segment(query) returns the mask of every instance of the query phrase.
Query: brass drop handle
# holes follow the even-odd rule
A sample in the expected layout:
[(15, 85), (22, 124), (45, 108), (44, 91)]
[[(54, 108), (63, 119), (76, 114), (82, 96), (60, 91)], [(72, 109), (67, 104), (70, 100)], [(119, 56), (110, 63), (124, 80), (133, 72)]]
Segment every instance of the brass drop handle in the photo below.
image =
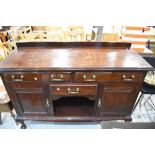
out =
[(13, 81), (22, 82), (24, 77), (22, 74), (19, 79), (14, 77), (16, 76), (14, 75), (11, 76)]
[(45, 106), (46, 108), (50, 107), (48, 99), (46, 99), (46, 103)]
[(122, 76), (124, 80), (126, 77), (126, 75), (125, 75)]
[(62, 75), (61, 73), (60, 78), (54, 78), (54, 77), (53, 73), (51, 76), (51, 81), (63, 81), (64, 79), (64, 75)]
[(131, 76), (133, 80), (135, 77), (135, 75), (134, 75)]
[(67, 89), (69, 94), (79, 94), (79, 88), (76, 88), (76, 91), (73, 91), (69, 88)]
[(83, 75), (84, 82), (85, 81), (95, 81), (96, 79), (96, 75), (94, 75), (96, 74), (92, 75), (92, 79), (89, 79), (88, 80), (87, 75)]
[(126, 75), (124, 75), (122, 76), (124, 81), (133, 81), (133, 80), (135, 77), (135, 75), (131, 75), (131, 78), (127, 78)]

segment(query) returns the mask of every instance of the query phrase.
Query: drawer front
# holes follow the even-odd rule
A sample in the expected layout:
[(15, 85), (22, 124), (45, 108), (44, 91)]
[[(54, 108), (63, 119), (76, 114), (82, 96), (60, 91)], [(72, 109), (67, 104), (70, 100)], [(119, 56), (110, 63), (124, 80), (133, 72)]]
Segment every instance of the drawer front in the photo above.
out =
[(42, 77), (43, 75), (39, 73), (8, 73), (4, 75), (7, 81), (17, 82), (30, 81), (42, 81)]
[(66, 81), (71, 81), (72, 77), (71, 79), (71, 72), (54, 72), (50, 73), (50, 81), (54, 82), (58, 82), (63, 81), (61, 82)]
[(58, 85), (54, 84), (56, 85), (50, 85), (51, 94), (53, 95), (60, 96), (58, 95), (69, 96), (84, 95), (96, 95), (97, 93), (97, 85), (95, 84), (56, 84)]
[(132, 72), (76, 72), (75, 75), (75, 82), (114, 82), (112, 81), (117, 82), (136, 82), (141, 80), (143, 76), (142, 77), (142, 73)]

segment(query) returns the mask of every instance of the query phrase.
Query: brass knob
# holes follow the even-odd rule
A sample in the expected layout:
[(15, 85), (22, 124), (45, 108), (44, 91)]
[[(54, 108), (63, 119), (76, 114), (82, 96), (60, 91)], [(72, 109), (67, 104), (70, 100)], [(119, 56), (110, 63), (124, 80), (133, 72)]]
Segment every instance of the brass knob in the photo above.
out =
[(124, 80), (126, 77), (126, 75), (123, 75)]
[(85, 75), (83, 75), (83, 77), (85, 80), (87, 76)]
[(61, 74), (60, 78), (63, 79), (64, 77), (65, 76)]
[(48, 99), (46, 99), (45, 107), (47, 108), (50, 107)]
[(51, 77), (53, 80), (54, 75), (52, 73)]
[(96, 75), (95, 75), (92, 76), (94, 80), (96, 77)]
[(101, 99), (99, 99), (98, 104), (99, 109), (101, 106)]
[(132, 79), (136, 78), (135, 77), (135, 75), (132, 75)]
[(37, 81), (37, 77), (34, 77), (34, 80)]
[(11, 76), (14, 81), (15, 76), (13, 75)]

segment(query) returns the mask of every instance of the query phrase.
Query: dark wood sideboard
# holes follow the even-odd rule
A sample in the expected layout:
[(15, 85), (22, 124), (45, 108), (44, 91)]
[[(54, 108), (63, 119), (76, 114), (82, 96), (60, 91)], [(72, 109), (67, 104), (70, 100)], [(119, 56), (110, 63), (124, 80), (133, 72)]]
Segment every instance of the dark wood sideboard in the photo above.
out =
[(17, 113), (16, 120), (22, 124), (22, 128), (25, 128), (24, 120), (31, 120), (52, 121), (63, 122), (68, 121), (72, 122), (83, 121), (87, 122), (90, 121), (117, 120), (124, 120), (128, 121), (131, 120), (131, 113), (140, 89), (144, 80), (146, 72), (153, 69), (142, 57), (137, 54), (130, 51), (129, 48), (129, 44), (124, 44), (112, 43), (108, 44), (104, 43), (80, 43), (67, 43), (22, 43), (17, 44), (18, 48), (11, 53), (5, 60), (0, 63), (0, 72), (4, 83), (13, 104)]

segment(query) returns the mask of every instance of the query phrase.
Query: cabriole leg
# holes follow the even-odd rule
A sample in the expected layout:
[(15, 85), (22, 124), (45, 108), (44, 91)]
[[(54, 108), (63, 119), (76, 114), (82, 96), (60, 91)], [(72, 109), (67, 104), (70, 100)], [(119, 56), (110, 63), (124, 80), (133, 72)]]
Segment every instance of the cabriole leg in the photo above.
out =
[(25, 123), (23, 122), (25, 121), (16, 121), (21, 124), (21, 129), (26, 129), (27, 128)]

